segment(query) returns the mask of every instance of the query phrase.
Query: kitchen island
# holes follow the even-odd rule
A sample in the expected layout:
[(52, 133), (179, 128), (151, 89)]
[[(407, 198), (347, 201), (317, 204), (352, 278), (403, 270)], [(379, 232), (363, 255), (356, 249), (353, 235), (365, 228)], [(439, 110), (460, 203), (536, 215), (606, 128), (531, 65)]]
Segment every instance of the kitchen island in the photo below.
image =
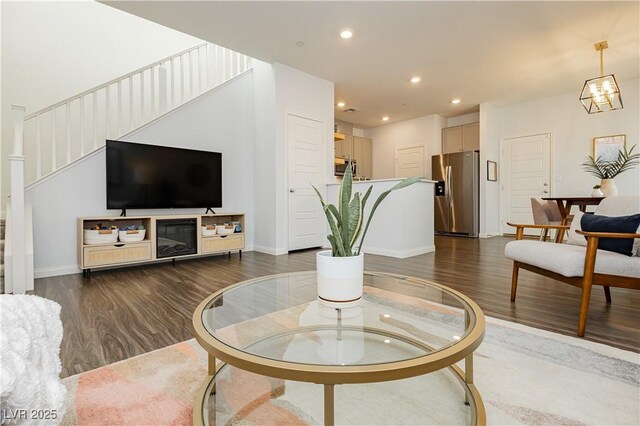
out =
[[(365, 253), (382, 255), (400, 258), (404, 258), (435, 251), (434, 238), (434, 181), (428, 180), (421, 180), (413, 185), (393, 192), (387, 197), (377, 209), (365, 239), (363, 249)], [(363, 194), (373, 185), (373, 189), (365, 208), (365, 221), (368, 220), (373, 204), (381, 193), (391, 188), (403, 179), (397, 178), (353, 182), (353, 191)], [(327, 202), (337, 205), (340, 183), (327, 184)]]

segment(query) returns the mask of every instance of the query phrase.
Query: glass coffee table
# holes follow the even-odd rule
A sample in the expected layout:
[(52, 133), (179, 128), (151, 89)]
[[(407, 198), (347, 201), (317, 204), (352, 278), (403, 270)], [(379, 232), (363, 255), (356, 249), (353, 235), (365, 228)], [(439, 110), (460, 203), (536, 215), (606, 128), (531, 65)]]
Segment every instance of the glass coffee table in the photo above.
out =
[(459, 292), (435, 283), (415, 278), (383, 273), (365, 272), (363, 299), (358, 305), (342, 309), (326, 305), (317, 299), (315, 271), (268, 276), (242, 282), (219, 291), (203, 301), (193, 315), (195, 337), (208, 354), (209, 375), (199, 390), (193, 409), (194, 424), (338, 424), (487, 424), (482, 398), (473, 383), (473, 353), (484, 337), (485, 319), (478, 305)]

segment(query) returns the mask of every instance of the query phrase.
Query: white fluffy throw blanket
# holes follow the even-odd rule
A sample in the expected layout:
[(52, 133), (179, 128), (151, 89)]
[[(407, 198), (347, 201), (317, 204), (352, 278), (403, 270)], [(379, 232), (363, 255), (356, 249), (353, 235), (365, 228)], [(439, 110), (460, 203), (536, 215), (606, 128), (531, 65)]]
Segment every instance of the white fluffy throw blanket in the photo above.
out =
[(55, 302), (33, 295), (0, 295), (0, 419), (3, 424), (58, 424), (64, 415), (67, 390), (59, 379), (61, 365), (59, 356), (63, 330), (60, 318), (61, 306)]

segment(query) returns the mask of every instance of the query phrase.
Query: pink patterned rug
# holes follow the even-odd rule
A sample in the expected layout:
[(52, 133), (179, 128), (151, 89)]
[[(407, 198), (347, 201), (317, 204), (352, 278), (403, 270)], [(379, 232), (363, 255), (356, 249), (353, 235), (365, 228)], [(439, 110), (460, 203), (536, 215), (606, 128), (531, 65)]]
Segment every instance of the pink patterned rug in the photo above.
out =
[(206, 365), (206, 354), (194, 340), (190, 340), (87, 372), (64, 379), (63, 382), (69, 391), (69, 401), (68, 410), (62, 424), (97, 425), (192, 425), (192, 408), (195, 394), (207, 374)]

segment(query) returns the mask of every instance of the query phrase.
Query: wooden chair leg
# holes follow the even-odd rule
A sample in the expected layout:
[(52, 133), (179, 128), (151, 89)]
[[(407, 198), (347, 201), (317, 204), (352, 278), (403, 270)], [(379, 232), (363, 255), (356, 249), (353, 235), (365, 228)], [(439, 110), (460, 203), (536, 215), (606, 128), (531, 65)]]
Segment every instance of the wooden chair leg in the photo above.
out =
[(606, 301), (607, 304), (611, 304), (611, 296), (610, 287), (608, 286), (604, 286), (604, 290)]
[(518, 261), (514, 261), (513, 266), (512, 278), (511, 295), (511, 301), (514, 302), (516, 298), (517, 285), (519, 269)]
[(583, 282), (582, 294), (581, 301), (577, 334), (579, 337), (583, 337), (585, 333), (589, 307), (590, 297), (591, 292), (592, 284), (590, 279), (585, 279)]
[(578, 328), (577, 333), (578, 337), (583, 337), (585, 332), (592, 286), (597, 250), (598, 242), (598, 238), (590, 237), (587, 242), (582, 288), (582, 293)]

